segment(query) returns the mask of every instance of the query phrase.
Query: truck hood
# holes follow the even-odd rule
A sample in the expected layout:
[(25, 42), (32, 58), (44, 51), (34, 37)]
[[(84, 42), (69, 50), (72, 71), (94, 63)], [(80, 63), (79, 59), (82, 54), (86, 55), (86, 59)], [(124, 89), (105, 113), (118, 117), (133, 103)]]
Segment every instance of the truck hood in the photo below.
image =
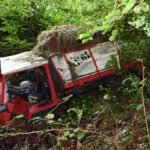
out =
[(26, 52), (19, 54), (6, 57), (4, 57), (0, 58), (0, 67), (1, 73), (2, 75), (6, 75), (8, 74), (22, 71), (33, 68), (40, 66), (41, 66), (48, 63), (49, 62), (45, 59), (34, 54), (32, 53), (34, 52)]

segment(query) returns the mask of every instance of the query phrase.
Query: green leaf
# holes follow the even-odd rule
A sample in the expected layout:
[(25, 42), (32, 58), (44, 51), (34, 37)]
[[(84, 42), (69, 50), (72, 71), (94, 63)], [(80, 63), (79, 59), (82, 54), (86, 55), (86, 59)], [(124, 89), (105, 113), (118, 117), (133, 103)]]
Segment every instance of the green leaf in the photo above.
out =
[(31, 119), (31, 122), (34, 123), (38, 122), (42, 119), (39, 117), (35, 117)]
[(80, 34), (78, 38), (81, 39), (82, 39), (88, 35), (86, 34)]
[(68, 137), (70, 135), (70, 131), (65, 131), (64, 134), (65, 137)]
[(35, 121), (40, 120), (40, 117), (35, 117), (31, 119), (31, 121)]
[(145, 16), (139, 16), (137, 19), (131, 22), (128, 22), (128, 23), (138, 29), (138, 28), (142, 27), (145, 23), (146, 21), (145, 18), (146, 20)]
[(122, 14), (127, 14), (133, 7), (136, 3), (136, 0), (129, 0), (129, 1), (126, 6), (124, 10), (123, 9)]
[(130, 76), (129, 78), (124, 79), (122, 83), (124, 86), (126, 82), (130, 80), (131, 80)]
[(69, 135), (69, 138), (75, 137), (74, 136), (73, 132), (72, 134)]
[(110, 150), (114, 150), (114, 146), (112, 146), (108, 149)]
[(109, 94), (105, 94), (104, 96), (104, 100), (110, 100), (111, 99)]
[(143, 108), (143, 104), (142, 103), (137, 106), (137, 111), (141, 110)]
[(73, 132), (77, 133), (79, 130), (79, 128), (77, 128), (73, 130), (75, 131)]
[(110, 41), (114, 41), (116, 39), (118, 32), (118, 30), (116, 29), (112, 31), (112, 34), (109, 39)]
[(40, 135), (44, 135), (45, 134), (45, 130), (41, 130)]
[(92, 124), (87, 124), (87, 128), (88, 128), (92, 127)]
[(141, 13), (140, 7), (138, 6), (137, 5), (134, 9), (134, 13), (139, 14)]
[(85, 37), (82, 41), (82, 43), (86, 43), (91, 40), (93, 40), (93, 38), (89, 36), (90, 37)]
[(17, 117), (16, 115), (14, 119), (18, 119), (23, 118), (23, 115), (17, 115)]
[(50, 124), (54, 123), (56, 121), (52, 120), (48, 120), (47, 123)]
[(84, 134), (86, 134), (90, 132), (88, 130), (84, 130)]
[(150, 122), (150, 114), (148, 114), (147, 117), (148, 122)]
[(74, 96), (71, 94), (67, 96), (62, 99), (63, 101), (67, 101)]
[(79, 133), (77, 137), (78, 141), (79, 140), (83, 139), (84, 135), (83, 133)]
[(49, 119), (49, 120), (54, 118), (54, 114), (52, 113), (48, 114), (47, 115), (45, 118)]
[(100, 92), (101, 90), (102, 92), (105, 88), (101, 85), (99, 87)]
[(145, 2), (144, 1), (141, 5), (141, 11), (146, 12), (150, 11), (149, 10), (149, 5)]

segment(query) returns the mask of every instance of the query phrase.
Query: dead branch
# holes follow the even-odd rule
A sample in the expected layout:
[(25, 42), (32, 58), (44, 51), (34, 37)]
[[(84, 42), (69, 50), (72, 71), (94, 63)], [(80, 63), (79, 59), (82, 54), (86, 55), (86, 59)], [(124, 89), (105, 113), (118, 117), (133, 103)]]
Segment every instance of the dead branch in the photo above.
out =
[(141, 95), (141, 99), (142, 101), (144, 114), (146, 126), (147, 132), (147, 134), (149, 142), (150, 144), (150, 135), (148, 123), (146, 110), (145, 103), (144, 93), (145, 79), (145, 67), (143, 63), (143, 60), (140, 60), (142, 64), (142, 68), (143, 76), (142, 74), (143, 79), (142, 82)]

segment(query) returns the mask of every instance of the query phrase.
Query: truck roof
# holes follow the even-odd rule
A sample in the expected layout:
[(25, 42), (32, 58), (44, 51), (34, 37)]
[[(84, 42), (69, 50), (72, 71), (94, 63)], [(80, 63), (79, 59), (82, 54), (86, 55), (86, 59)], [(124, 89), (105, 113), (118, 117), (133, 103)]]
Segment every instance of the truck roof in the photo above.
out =
[(8, 74), (22, 71), (33, 68), (43, 65), (48, 63), (48, 61), (42, 57), (36, 56), (38, 55), (33, 54), (33, 52), (29, 51), (31, 52), (24, 52), (20, 54), (4, 57), (0, 58), (0, 66), (1, 74), (4, 75)]

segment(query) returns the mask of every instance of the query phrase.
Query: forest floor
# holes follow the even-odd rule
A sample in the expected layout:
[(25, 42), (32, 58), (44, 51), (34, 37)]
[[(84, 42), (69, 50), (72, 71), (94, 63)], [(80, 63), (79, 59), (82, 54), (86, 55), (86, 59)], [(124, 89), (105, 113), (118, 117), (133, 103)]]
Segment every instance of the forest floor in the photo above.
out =
[[(100, 150), (98, 149), (111, 150), (115, 149), (122, 150), (150, 150), (149, 146), (148, 141), (143, 110), (136, 107), (139, 105), (140, 101), (135, 99), (133, 100), (128, 96), (122, 92), (122, 87), (111, 84), (107, 86), (103, 87), (101, 85), (100, 89), (93, 89), (93, 90), (78, 96), (72, 99), (67, 101), (59, 107), (52, 113), (51, 113), (42, 119), (37, 117), (29, 124), (23, 119), (19, 117), (15, 119), (11, 125), (6, 127), (0, 128), (0, 150), (8, 150), (12, 149), (16, 150), (20, 149), (21, 150), (35, 149), (46, 150), (46, 149), (53, 150), (57, 149), (60, 150), (74, 150), (78, 149), (79, 150), (83, 149), (88, 150)], [(150, 114), (149, 104), (149, 100), (147, 97), (146, 107), (147, 113)]]

